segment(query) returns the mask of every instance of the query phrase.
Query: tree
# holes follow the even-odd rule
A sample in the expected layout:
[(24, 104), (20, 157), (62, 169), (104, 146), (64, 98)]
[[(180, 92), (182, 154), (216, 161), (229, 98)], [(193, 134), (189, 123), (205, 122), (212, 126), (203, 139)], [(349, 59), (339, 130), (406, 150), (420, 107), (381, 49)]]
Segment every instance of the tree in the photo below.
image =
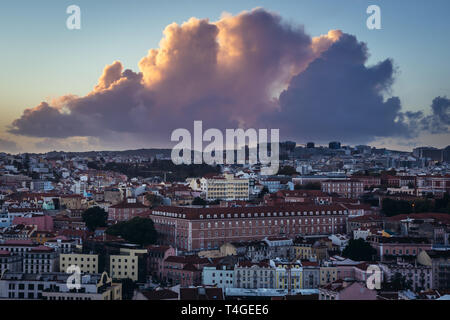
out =
[(279, 169), (278, 174), (281, 175), (289, 175), (289, 176), (293, 175), (298, 174), (298, 173), (294, 167), (290, 166), (283, 166), (283, 167)]
[(122, 285), (122, 300), (132, 300), (134, 293), (134, 291), (137, 287), (133, 280), (129, 278), (124, 278), (119, 281)]
[(342, 253), (343, 256), (351, 259), (357, 261), (371, 261), (376, 254), (376, 250), (367, 242), (363, 239), (351, 239), (348, 244), (345, 248)]
[(204, 206), (208, 203), (205, 200), (199, 197), (195, 197), (193, 201), (192, 200), (192, 205), (195, 205)]
[(82, 218), (85, 223), (87, 227), (90, 231), (94, 231), (99, 227), (106, 227), (107, 217), (108, 219), (108, 214), (104, 209), (97, 206), (93, 207), (86, 210), (82, 213)]
[(406, 277), (402, 276), (399, 272), (396, 272), (393, 276), (389, 282), (386, 281), (382, 283), (382, 290), (389, 291), (398, 291), (412, 289), (412, 281), (410, 280), (406, 281)]
[(259, 194), (258, 193), (258, 198), (263, 198), (265, 194), (269, 193), (269, 190), (265, 185)]
[(321, 190), (321, 184), (318, 182), (309, 182), (303, 185), (299, 184), (297, 184), (294, 186), (294, 190)]
[(144, 246), (156, 243), (157, 237), (157, 233), (154, 227), (153, 221), (148, 218), (136, 217), (128, 221), (120, 222), (108, 228), (106, 231), (107, 234), (116, 236), (120, 236), (127, 241), (132, 243), (139, 244)]

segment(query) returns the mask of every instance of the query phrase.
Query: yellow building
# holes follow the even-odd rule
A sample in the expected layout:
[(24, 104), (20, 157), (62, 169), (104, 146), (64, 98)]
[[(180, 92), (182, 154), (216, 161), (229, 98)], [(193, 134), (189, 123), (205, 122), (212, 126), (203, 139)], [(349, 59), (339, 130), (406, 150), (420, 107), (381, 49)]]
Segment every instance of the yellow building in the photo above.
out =
[(122, 279), (129, 278), (134, 281), (138, 281), (138, 266), (139, 254), (147, 254), (147, 249), (138, 249), (120, 248), (120, 254), (114, 255), (110, 255), (110, 273), (112, 278), (117, 279)]
[(284, 290), (291, 289), (289, 290), (298, 289), (303, 289), (302, 272), (302, 267), (300, 261), (294, 262), (286, 262), (278, 260), (272, 260), (275, 265), (276, 269), (275, 275), (276, 279), (275, 283), (276, 289), (286, 289)]
[(59, 264), (61, 272), (65, 272), (69, 266), (74, 265), (80, 268), (81, 273), (86, 274), (98, 274), (98, 255), (96, 254), (67, 253), (69, 254), (60, 254), (60, 264)]
[(244, 179), (236, 178), (231, 174), (224, 174), (224, 177), (204, 178), (200, 179), (200, 188), (205, 194), (207, 200), (215, 200), (219, 199), (224, 200), (249, 200), (249, 179)]
[(333, 282), (337, 280), (338, 273), (337, 268), (336, 266), (330, 266), (332, 265), (328, 266), (321, 266), (319, 271), (320, 283), (321, 286)]
[(305, 260), (309, 260), (312, 258), (313, 258), (312, 248), (312, 244), (310, 243), (294, 243), (294, 245), (293, 247), (295, 255), (297, 259)]

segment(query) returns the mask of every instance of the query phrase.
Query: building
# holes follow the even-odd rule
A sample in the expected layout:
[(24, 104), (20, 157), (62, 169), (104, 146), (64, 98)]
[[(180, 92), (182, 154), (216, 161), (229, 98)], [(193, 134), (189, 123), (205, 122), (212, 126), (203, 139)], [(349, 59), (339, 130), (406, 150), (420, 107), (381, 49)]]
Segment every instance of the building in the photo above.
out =
[(148, 253), (148, 271), (150, 274), (158, 279), (162, 279), (163, 275), (164, 267), (164, 261), (170, 256), (175, 256), (176, 252), (174, 248), (170, 246), (158, 245), (152, 245), (147, 247)]
[(337, 141), (333, 141), (329, 143), (329, 149), (340, 149), (341, 147), (341, 143)]
[(338, 280), (338, 270), (336, 266), (332, 262), (324, 261), (322, 265), (320, 266), (319, 273), (320, 286), (323, 286), (335, 281)]
[(235, 267), (234, 272), (234, 288), (258, 289), (259, 288), (276, 288), (277, 284), (275, 279), (276, 277), (276, 272), (275, 265), (270, 263), (269, 261), (263, 261), (255, 263), (246, 261), (243, 261), (238, 263)]
[(124, 221), (129, 220), (133, 218), (142, 214), (143, 213), (148, 211), (148, 207), (136, 201), (136, 198), (128, 198), (125, 200), (117, 204), (113, 205), (108, 208), (108, 219), (114, 221)]
[(219, 264), (212, 264), (204, 266), (202, 272), (202, 284), (206, 286), (216, 286), (223, 289), (233, 287), (234, 283), (234, 267), (226, 264), (217, 263)]
[(337, 194), (342, 197), (349, 198), (359, 198), (364, 192), (364, 186), (363, 182), (357, 180), (351, 179), (343, 179), (341, 180), (327, 180), (322, 182), (321, 187), (323, 192), (330, 194)]
[(23, 259), (24, 258), (18, 255), (13, 255), (10, 251), (2, 250), (0, 252), (0, 274), (7, 270), (11, 272), (20, 272), (22, 269)]
[(57, 254), (54, 249), (46, 246), (40, 245), (41, 246), (34, 247), (30, 250), (24, 253), (23, 264), (23, 272), (33, 274), (44, 273), (50, 273), (56, 271), (58, 266), (57, 259)]
[[(124, 279), (128, 278), (134, 281), (143, 280), (142, 273), (146, 273), (147, 261), (147, 249), (138, 249), (120, 248), (120, 252), (117, 254), (111, 254), (109, 257), (109, 264), (111, 277), (114, 279)], [(141, 263), (138, 262), (141, 260)]]
[(195, 208), (163, 206), (152, 209), (150, 216), (154, 223), (156, 229), (160, 235), (160, 244), (170, 245), (181, 250), (189, 251), (219, 248), (223, 243), (256, 240), (261, 240), (267, 237), (275, 237), (279, 236), (293, 238), (299, 235), (326, 235), (345, 232), (348, 211), (342, 205), (311, 205), (292, 204), (283, 206), (271, 207), (264, 206), (256, 207)]
[(450, 288), (450, 251), (432, 250), (426, 250), (428, 251), (423, 251), (418, 255), (417, 260), (422, 265), (432, 268), (432, 289), (436, 289), (447, 290)]
[(432, 289), (432, 267), (419, 264), (403, 263), (394, 263), (392, 264), (384, 264), (380, 265), (385, 275), (385, 280), (390, 281), (396, 274), (400, 274), (411, 286), (412, 290), (418, 292), (424, 290), (428, 290)]
[(98, 260), (99, 258), (97, 254), (68, 253), (60, 254), (59, 259), (59, 271), (64, 272), (71, 266), (75, 266), (79, 267), (82, 274), (96, 274), (99, 272), (98, 265), (99, 261)]
[(425, 238), (417, 237), (385, 237), (376, 235), (372, 235), (367, 238), (368, 242), (377, 250), (377, 255), (380, 257), (381, 261), (396, 259), (398, 257), (415, 257), (422, 251), (427, 250), (431, 250), (432, 246), (429, 239)]
[(205, 258), (201, 258), (197, 256), (170, 256), (164, 260), (163, 282), (164, 281), (172, 285), (181, 285), (182, 287), (193, 286), (201, 285), (202, 279), (202, 271), (203, 267), (211, 263), (210, 259)]
[(210, 178), (200, 178), (201, 191), (205, 193), (206, 199), (210, 201), (213, 200), (249, 200), (249, 179), (236, 178), (230, 174), (224, 174), (224, 177), (218, 176)]
[(80, 285), (80, 289), (72, 289), (68, 288), (67, 283), (63, 281), (59, 281), (55, 283), (50, 287), (43, 290), (42, 295), (42, 300), (118, 300), (122, 300), (122, 283), (114, 283), (105, 271), (103, 274), (85, 275), (81, 277)]
[(289, 260), (275, 259), (270, 261), (271, 265), (275, 265), (275, 289), (284, 289), (290, 291), (294, 289), (298, 290), (303, 288), (303, 269), (302, 264), (299, 260), (291, 262)]
[(434, 176), (428, 175), (426, 176), (417, 176), (416, 179), (417, 195), (425, 195), (429, 193), (436, 195), (441, 196), (445, 193), (450, 193), (450, 175), (436, 175)]
[(347, 282), (342, 280), (338, 280), (334, 282), (319, 288), (319, 300), (377, 300), (377, 291), (368, 289), (363, 283), (355, 282)]
[(303, 281), (302, 288), (304, 289), (316, 289), (319, 287), (320, 283), (320, 267), (318, 262), (314, 261), (302, 260), (301, 262), (303, 274), (302, 272), (302, 276)]

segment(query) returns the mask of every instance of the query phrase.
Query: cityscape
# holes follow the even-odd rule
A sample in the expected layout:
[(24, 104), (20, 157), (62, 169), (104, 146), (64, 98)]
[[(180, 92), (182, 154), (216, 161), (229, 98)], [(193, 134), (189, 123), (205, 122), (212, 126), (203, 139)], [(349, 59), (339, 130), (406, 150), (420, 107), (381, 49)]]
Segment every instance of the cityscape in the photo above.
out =
[[(97, 4), (84, 1), (35, 8), (49, 18), (38, 29), (53, 26), (56, 10), (62, 30), (48, 32), (49, 37), (65, 37), (87, 50), (79, 59), (74, 48), (43, 41), (58, 53), (74, 50), (71, 65), (63, 72), (51, 55), (48, 48), (36, 49), (35, 56), (21, 68), (8, 53), (24, 51), (12, 40), (10, 49), (0, 55), (28, 79), (23, 84), (1, 75), (2, 99), (0, 126), (0, 301), (81, 301), (104, 300), (249, 302), (247, 314), (265, 315), (272, 301), (357, 300), (372, 301), (425, 300), (450, 300), (450, 101), (448, 43), (437, 44), (439, 50), (422, 63), (402, 51), (388, 34), (402, 35), (405, 48), (420, 41), (405, 35), (393, 22), (401, 12), (401, 0), (395, 4), (384, 1), (349, 3), (337, 14), (344, 22), (316, 20), (319, 8), (336, 8), (332, 1), (307, 1), (255, 4), (251, 1), (195, 5), (191, 9), (175, 0), (178, 10), (156, 16), (155, 8), (167, 7), (138, 0), (128, 7), (119, 1), (103, 13), (111, 20), (121, 11), (124, 23), (118, 22), (117, 47), (110, 38), (103, 39), (97, 32), (107, 32), (92, 18), (103, 12)], [(410, 11), (443, 12), (450, 7), (446, 1), (410, 1), (418, 6)], [(179, 314), (216, 316), (221, 310), (190, 305)], [(26, 39), (32, 35), (3, 30), (9, 38)], [(441, 33), (437, 21), (425, 24), (428, 32)], [(146, 11), (152, 20), (140, 25), (135, 22)], [(141, 37), (144, 28), (152, 29), (145, 41)], [(4, 8), (13, 12), (18, 8), (11, 3)], [(48, 74), (40, 70), (46, 64)]]

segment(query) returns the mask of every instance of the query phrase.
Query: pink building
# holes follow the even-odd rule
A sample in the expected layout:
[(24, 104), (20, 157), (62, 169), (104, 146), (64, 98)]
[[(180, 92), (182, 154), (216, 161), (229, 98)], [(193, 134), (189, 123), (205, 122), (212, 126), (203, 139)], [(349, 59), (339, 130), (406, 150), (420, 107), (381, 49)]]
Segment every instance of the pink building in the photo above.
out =
[(407, 256), (417, 256), (421, 251), (426, 250), (431, 250), (432, 246), (429, 239), (420, 237), (385, 237), (374, 235), (367, 238), (370, 243), (377, 251), (378, 255), (382, 261), (387, 260), (398, 257)]
[(164, 263), (165, 259), (166, 259), (170, 256), (175, 256), (176, 254), (175, 250), (172, 246), (156, 245), (152, 245), (147, 248), (148, 250), (148, 270), (149, 274), (158, 278), (159, 279), (163, 279)]
[(197, 256), (169, 256), (164, 262), (163, 279), (173, 285), (181, 285), (182, 287), (195, 286), (200, 285), (202, 280), (202, 273), (203, 267), (211, 262), (208, 258), (201, 258)]
[(109, 207), (108, 212), (108, 219), (114, 221), (126, 221), (138, 216), (147, 211), (149, 208), (141, 203), (137, 202), (135, 198), (129, 198), (124, 201), (115, 205)]
[(41, 231), (52, 232), (54, 231), (53, 220), (53, 218), (49, 216), (39, 215), (34, 215), (36, 216), (28, 217), (15, 217), (13, 220), (12, 224), (15, 225), (23, 224), (24, 225), (36, 225), (37, 227), (37, 231)]
[(377, 291), (375, 290), (368, 289), (364, 283), (356, 282), (347, 282), (340, 280), (334, 282), (323, 287), (319, 288), (319, 300), (377, 300)]

